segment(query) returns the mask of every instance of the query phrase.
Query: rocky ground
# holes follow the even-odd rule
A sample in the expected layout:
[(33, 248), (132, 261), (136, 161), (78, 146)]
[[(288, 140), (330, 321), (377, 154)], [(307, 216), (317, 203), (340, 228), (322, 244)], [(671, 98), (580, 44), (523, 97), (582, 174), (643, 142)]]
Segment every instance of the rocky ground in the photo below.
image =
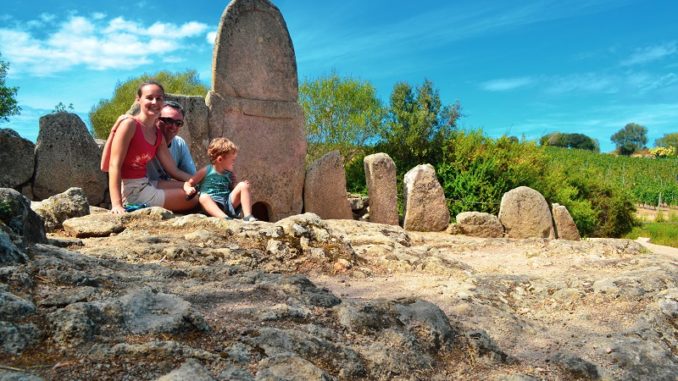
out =
[(605, 240), (483, 239), (437, 233), (413, 233), (394, 226), (339, 220), (322, 220), (310, 214), (291, 217), (277, 223), (226, 221), (195, 215), (177, 217), (156, 207), (119, 217), (102, 212), (68, 220), (49, 236), (49, 242), (28, 246), (27, 258), (0, 266), (0, 379), (109, 380), (335, 380), (438, 380), (461, 379), (495, 380), (646, 379), (675, 380), (677, 374), (678, 260), (672, 253), (656, 254), (629, 240)]

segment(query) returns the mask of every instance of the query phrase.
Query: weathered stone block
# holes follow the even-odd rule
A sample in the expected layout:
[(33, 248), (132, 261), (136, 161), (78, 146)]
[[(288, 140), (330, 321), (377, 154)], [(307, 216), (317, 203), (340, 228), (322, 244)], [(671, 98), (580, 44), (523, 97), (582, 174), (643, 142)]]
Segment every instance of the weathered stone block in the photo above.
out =
[(443, 231), (448, 227), (450, 218), (449, 212), (442, 187), (437, 179), (434, 167), (429, 164), (423, 164), (415, 167), (406, 173), (404, 177), (405, 214), (403, 226), (406, 230), (421, 231)]
[(372, 222), (394, 225), (399, 225), (397, 206), (396, 167), (394, 162), (388, 154), (384, 153), (378, 153), (364, 157), (365, 174), (368, 190), (368, 194), (370, 202), (369, 211), (370, 216), (368, 221)]
[(314, 213), (324, 219), (352, 219), (352, 211), (348, 202), (346, 187), (345, 171), (343, 164), (343, 158), (338, 151), (331, 151), (313, 163), (306, 172), (304, 191), (304, 208), (305, 212)]

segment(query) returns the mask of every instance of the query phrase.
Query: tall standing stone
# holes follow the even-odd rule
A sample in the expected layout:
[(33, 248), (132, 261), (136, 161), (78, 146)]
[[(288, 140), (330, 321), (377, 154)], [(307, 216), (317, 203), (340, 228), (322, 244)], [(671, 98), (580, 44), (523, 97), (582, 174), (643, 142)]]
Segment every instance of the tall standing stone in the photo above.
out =
[(543, 196), (537, 191), (526, 186), (522, 186), (505, 193), (501, 200), (500, 209), (498, 217), (505, 229), (506, 235), (510, 238), (555, 238), (552, 217), (548, 204)]
[(565, 206), (554, 203), (552, 206), (552, 212), (558, 239), (577, 240), (575, 241), (581, 240), (581, 236), (573, 219)]
[(303, 110), (298, 103), (298, 85), (296, 59), (291, 39), (285, 22), (278, 8), (266, 0), (234, 0), (228, 6), (222, 16), (216, 38), (213, 59), (212, 88), (206, 98), (209, 114), (210, 138), (226, 136), (240, 147), (235, 169), (239, 179), (250, 181), (253, 201), (257, 205), (264, 205), (268, 214), (268, 219), (273, 221), (302, 212), (302, 193), (304, 184), (306, 145)]
[(364, 163), (365, 175), (368, 189), (369, 203), (370, 207), (369, 218), (370, 222), (394, 225), (399, 225), (397, 206), (396, 167), (394, 162), (387, 153), (378, 153), (364, 157)]
[(35, 145), (30, 141), (21, 137), (17, 132), (11, 129), (0, 129), (0, 187), (15, 188), (30, 181), (33, 175), (35, 162), (34, 155)]
[(83, 189), (90, 205), (96, 205), (102, 202), (107, 184), (106, 176), (99, 168), (101, 153), (96, 143), (83, 122), (76, 114), (61, 112), (47, 115), (40, 118), (40, 129), (35, 151), (36, 166), (32, 192), (37, 199), (44, 199), (63, 192), (72, 187), (77, 187)]
[(420, 231), (441, 231), (446, 229), (449, 224), (450, 216), (442, 187), (437, 179), (434, 167), (429, 164), (423, 164), (413, 168), (405, 174), (404, 179), (405, 214), (403, 226), (405, 230)]
[(338, 151), (333, 151), (326, 154), (311, 164), (306, 173), (304, 191), (304, 211), (314, 213), (324, 219), (352, 219), (352, 211), (347, 197), (345, 171), (343, 163), (343, 158)]

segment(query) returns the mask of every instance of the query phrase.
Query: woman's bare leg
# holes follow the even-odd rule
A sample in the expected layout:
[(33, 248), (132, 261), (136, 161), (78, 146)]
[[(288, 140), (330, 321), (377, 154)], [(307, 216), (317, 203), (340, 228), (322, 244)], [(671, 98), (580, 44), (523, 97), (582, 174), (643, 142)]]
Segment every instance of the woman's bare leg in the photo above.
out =
[(156, 188), (161, 189), (177, 189), (175, 188), (183, 189), (183, 182), (175, 180), (158, 180), (157, 183)]
[(165, 199), (163, 207), (171, 211), (176, 212), (190, 211), (198, 205), (198, 200), (194, 198), (190, 200), (186, 200), (186, 194), (183, 189), (175, 188), (171, 189), (164, 189)]

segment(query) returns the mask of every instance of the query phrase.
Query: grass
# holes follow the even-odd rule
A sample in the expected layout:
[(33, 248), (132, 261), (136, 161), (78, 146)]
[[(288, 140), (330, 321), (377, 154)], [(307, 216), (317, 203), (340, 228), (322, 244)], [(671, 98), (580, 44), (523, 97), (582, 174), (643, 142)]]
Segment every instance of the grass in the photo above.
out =
[(672, 213), (669, 214), (668, 218), (665, 218), (661, 212), (659, 212), (654, 222), (642, 222), (640, 226), (634, 227), (632, 231), (625, 238), (635, 239), (639, 237), (649, 237), (651, 243), (661, 245), (669, 246), (678, 248), (678, 214)]

